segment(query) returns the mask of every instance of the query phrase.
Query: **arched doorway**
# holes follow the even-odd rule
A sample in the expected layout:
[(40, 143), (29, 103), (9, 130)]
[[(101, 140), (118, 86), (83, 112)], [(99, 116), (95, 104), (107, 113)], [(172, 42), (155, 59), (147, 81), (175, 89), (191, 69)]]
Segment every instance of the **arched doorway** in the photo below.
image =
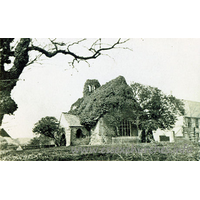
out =
[(66, 138), (64, 133), (61, 138), (60, 146), (61, 145), (62, 146), (66, 146)]
[(76, 132), (76, 138), (83, 138), (83, 134), (81, 129), (78, 129)]

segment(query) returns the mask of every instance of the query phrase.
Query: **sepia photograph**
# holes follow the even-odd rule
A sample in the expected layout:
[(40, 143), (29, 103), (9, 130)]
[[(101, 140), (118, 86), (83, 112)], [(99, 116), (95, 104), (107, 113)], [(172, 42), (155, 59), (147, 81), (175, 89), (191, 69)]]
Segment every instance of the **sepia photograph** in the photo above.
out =
[(0, 139), (1, 145), (0, 156), (2, 161), (200, 161), (199, 149), (200, 145), (200, 59), (200, 39), (190, 38), (0, 38), (1, 63), (0, 90), (1, 95), (0, 114), (1, 126)]
[(0, 23), (0, 176), (0, 199), (12, 200), (16, 199), (25, 200), (46, 199), (50, 200), (61, 199), (82, 199), (93, 200), (112, 199), (116, 200), (127, 199), (145, 200), (150, 199), (160, 200), (179, 199), (183, 200), (198, 199), (199, 193), (199, 166), (200, 156), (200, 53), (199, 2), (195, 0), (187, 1), (130, 0), (118, 1), (94, 1), (90, 0), (82, 1), (78, 0), (70, 1), (7, 1), (1, 2)]

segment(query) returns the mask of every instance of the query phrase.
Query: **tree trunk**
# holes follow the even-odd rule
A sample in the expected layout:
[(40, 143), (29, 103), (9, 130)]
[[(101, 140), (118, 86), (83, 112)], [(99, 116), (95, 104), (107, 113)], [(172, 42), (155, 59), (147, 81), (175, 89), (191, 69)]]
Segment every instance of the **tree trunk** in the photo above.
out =
[(141, 142), (144, 143), (146, 142), (146, 134), (145, 130), (142, 130), (141, 137)]
[(60, 141), (58, 141), (58, 140), (54, 138), (55, 140), (56, 147), (57, 146), (61, 146)]
[(0, 127), (2, 125), (2, 121), (3, 121), (4, 114), (0, 114)]
[[(2, 41), (1, 40), (2, 50), (0, 56), (0, 67), (1, 69), (0, 80), (0, 125), (2, 124), (3, 116), (6, 114), (13, 114), (17, 109), (17, 105), (11, 97), (11, 92), (14, 87), (15, 87), (19, 77), (29, 61), (28, 48), (31, 40), (28, 38), (22, 38), (19, 43), (18, 43), (14, 52), (11, 52), (10, 47), (11, 40), (6, 41), (9, 44), (5, 45), (5, 41)], [(15, 57), (13, 65), (11, 69), (7, 71), (4, 70), (4, 65), (10, 63), (9, 57), (11, 56)]]
[[(103, 55), (102, 52), (107, 51), (113, 49), (117, 46), (125, 43), (129, 40), (122, 41), (120, 37), (115, 43), (106, 47), (101, 47), (98, 49), (92, 48), (98, 43), (102, 40), (97, 40), (92, 44), (91, 48), (88, 48), (88, 56), (82, 56), (70, 51), (70, 47), (74, 45), (78, 44), (86, 39), (84, 39), (77, 42), (66, 45), (66, 50), (59, 49), (58, 47), (66, 44), (62, 43), (58, 43), (54, 40), (50, 40), (53, 46), (54, 44), (55, 50), (51, 51), (46, 50), (38, 46), (30, 45), (31, 39), (29, 38), (21, 38), (19, 42), (17, 43), (16, 48), (10, 48), (14, 45), (10, 44), (14, 41), (14, 38), (0, 38), (0, 116), (0, 124), (2, 124), (4, 114), (13, 114), (17, 109), (17, 104), (11, 98), (11, 92), (19, 78), (22, 72), (27, 65), (29, 61), (29, 57), (28, 52), (31, 51), (35, 51), (39, 52), (49, 58), (53, 57), (58, 54), (69, 55), (73, 57), (72, 65), (74, 66), (74, 62), (85, 61), (95, 59), (101, 55)], [(14, 62), (12, 67), (7, 72), (5, 69), (5, 64), (11, 64), (10, 56), (14, 58)]]
[(147, 138), (146, 139), (147, 143), (149, 143), (156, 140), (154, 140), (152, 129), (151, 131), (150, 129), (147, 133)]

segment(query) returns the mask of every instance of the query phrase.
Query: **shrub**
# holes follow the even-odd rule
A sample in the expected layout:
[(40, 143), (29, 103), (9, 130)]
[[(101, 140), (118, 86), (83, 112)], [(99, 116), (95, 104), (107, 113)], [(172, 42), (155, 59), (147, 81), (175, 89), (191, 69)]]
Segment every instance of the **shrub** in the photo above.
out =
[(7, 149), (8, 143), (3, 137), (0, 137), (0, 150), (4, 150)]
[(8, 144), (7, 149), (10, 150), (16, 150), (18, 147), (18, 145), (14, 144)]

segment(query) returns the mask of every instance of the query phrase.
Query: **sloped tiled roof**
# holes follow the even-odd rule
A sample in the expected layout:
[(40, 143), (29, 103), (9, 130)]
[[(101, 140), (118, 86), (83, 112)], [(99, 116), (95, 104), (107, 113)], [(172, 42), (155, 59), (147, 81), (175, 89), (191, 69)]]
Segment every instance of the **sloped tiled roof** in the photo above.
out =
[(184, 100), (185, 105), (185, 109), (186, 113), (185, 116), (188, 117), (200, 118), (200, 102), (199, 102)]
[(64, 116), (66, 120), (69, 124), (69, 126), (83, 126), (80, 124), (80, 120), (78, 116), (66, 113), (63, 113)]

